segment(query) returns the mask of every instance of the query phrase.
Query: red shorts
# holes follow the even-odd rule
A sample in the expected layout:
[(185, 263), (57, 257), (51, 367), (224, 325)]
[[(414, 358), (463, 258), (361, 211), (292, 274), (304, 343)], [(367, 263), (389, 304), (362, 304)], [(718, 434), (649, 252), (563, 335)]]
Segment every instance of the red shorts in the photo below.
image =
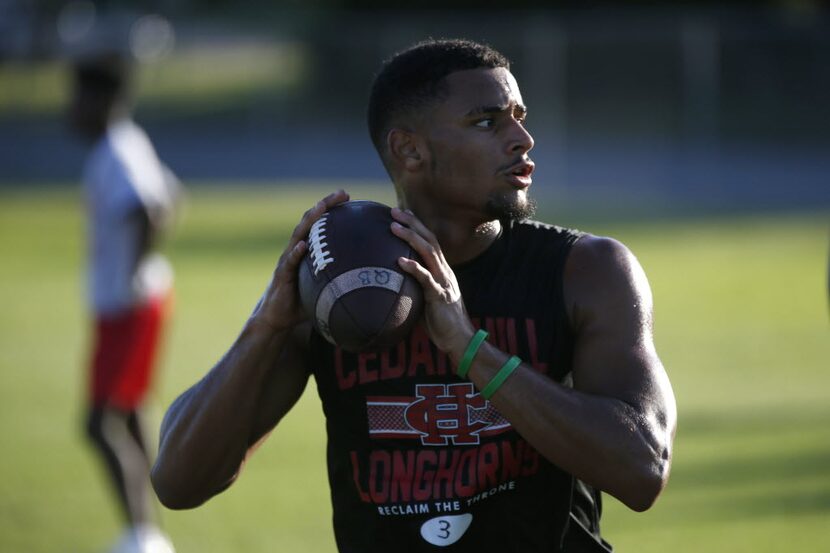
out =
[(150, 385), (170, 298), (163, 296), (113, 316), (98, 316), (95, 327), (95, 342), (91, 364), (91, 400), (94, 406), (111, 406), (124, 410), (133, 410), (141, 403)]

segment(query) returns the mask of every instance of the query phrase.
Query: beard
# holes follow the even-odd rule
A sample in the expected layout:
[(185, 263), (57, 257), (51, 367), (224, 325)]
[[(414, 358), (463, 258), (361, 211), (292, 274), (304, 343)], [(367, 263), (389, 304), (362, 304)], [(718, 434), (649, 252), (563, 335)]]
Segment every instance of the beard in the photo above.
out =
[(533, 216), (536, 210), (536, 202), (526, 194), (504, 193), (494, 193), (489, 198), (486, 205), (487, 214), (492, 217), (502, 221), (506, 221), (527, 219)]

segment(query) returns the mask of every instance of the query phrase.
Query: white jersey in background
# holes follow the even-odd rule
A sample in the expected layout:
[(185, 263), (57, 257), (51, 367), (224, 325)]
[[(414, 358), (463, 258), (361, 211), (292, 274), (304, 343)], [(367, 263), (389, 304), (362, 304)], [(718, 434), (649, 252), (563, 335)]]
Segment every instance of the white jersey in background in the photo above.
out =
[(158, 254), (150, 254), (140, 261), (138, 267), (134, 266), (141, 238), (141, 227), (135, 213), (142, 208), (146, 210), (153, 225), (162, 226), (172, 217), (179, 186), (177, 179), (159, 159), (146, 133), (130, 119), (122, 119), (112, 124), (91, 151), (86, 163), (83, 176), (86, 200), (90, 216), (89, 297), (92, 309), (99, 314), (111, 314), (145, 302), (149, 298), (167, 293), (172, 285), (172, 269), (166, 259)]

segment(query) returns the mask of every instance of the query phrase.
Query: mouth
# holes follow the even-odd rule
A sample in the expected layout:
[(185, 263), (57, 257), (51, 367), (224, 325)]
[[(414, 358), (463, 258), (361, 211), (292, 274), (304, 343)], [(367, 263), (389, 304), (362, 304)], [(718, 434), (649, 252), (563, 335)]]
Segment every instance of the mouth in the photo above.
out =
[(509, 182), (516, 188), (528, 188), (532, 183), (532, 178), (531, 176), (536, 165), (528, 159), (523, 159), (518, 162), (510, 166), (502, 172), (507, 177)]

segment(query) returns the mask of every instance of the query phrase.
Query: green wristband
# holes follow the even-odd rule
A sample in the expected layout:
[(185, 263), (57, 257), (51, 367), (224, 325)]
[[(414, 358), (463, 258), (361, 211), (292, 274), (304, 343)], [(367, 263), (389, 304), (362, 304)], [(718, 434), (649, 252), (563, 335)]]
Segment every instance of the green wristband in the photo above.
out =
[(481, 396), (488, 401), (504, 382), (521, 363), (521, 359), (516, 356), (512, 356), (501, 368), (495, 376), (486, 386), (481, 392)]
[(456, 372), (459, 377), (466, 378), (474, 357), (481, 345), (488, 335), (486, 331), (482, 330), (478, 330), (471, 340), (460, 362)]

